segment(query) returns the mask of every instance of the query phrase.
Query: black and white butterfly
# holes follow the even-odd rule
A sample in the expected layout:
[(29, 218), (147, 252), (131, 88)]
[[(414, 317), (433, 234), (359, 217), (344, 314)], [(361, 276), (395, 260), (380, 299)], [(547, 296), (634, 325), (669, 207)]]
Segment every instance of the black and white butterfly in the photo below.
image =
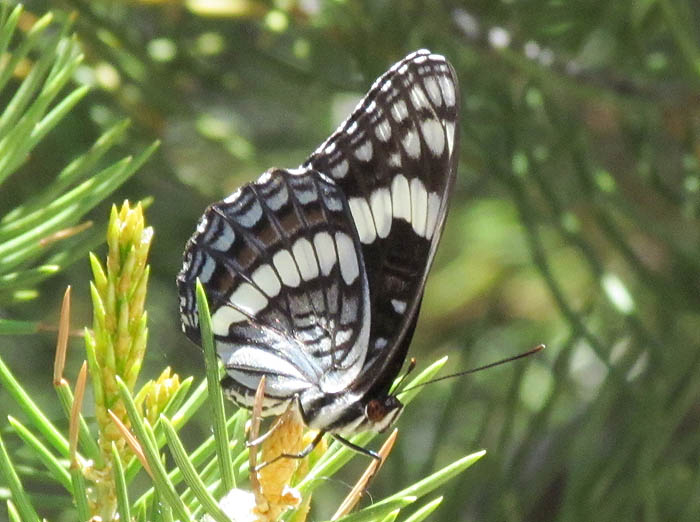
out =
[(272, 169), (206, 210), (186, 247), (182, 270), (178, 277), (183, 331), (199, 345), (200, 339), (194, 289), (196, 277), (202, 281), (209, 300), (217, 352), (228, 374), (221, 382), (228, 397), (241, 406), (251, 408), (261, 376), (267, 376), (262, 414), (280, 414), (294, 401), (307, 426), (339, 437), (370, 429), (383, 431), (397, 419), (404, 405), (389, 391), (403, 364), (414, 331), (426, 281), (443, 228), (456, 171), (459, 136), (459, 92), (455, 72), (445, 58), (422, 49), (407, 56), (379, 78), (346, 121), (297, 169)]

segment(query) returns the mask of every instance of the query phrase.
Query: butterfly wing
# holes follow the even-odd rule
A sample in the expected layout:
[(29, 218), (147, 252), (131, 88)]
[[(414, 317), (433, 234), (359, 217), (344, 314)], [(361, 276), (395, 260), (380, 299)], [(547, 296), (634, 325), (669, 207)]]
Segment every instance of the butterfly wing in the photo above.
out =
[(307, 423), (321, 429), (341, 432), (370, 427), (374, 420), (365, 418), (364, 405), (373, 397), (385, 396), (402, 364), (413, 333), (425, 283), (442, 230), (456, 167), (459, 105), (456, 75), (443, 57), (419, 50), (404, 59), (379, 78), (351, 116), (297, 171), (273, 170), (207, 210), (187, 247), (179, 281), (183, 329), (195, 341), (200, 342), (193, 283), (198, 276), (203, 283), (210, 302), (217, 351), (228, 371), (224, 384), (232, 399), (249, 408), (261, 374), (267, 376), (266, 413), (279, 413), (295, 395), (300, 397)]
[(343, 389), (356, 377), (366, 356), (369, 334), (369, 293), (360, 244), (353, 227), (347, 200), (338, 186), (311, 168), (303, 171), (273, 170), (266, 173), (257, 182), (246, 185), (224, 200), (209, 206), (185, 250), (183, 268), (178, 277), (181, 316), (185, 333), (199, 345), (200, 336), (194, 291), (195, 279), (199, 277), (209, 299), (216, 349), (228, 373), (224, 383), (227, 393), (240, 405), (250, 407), (261, 375), (266, 375), (266, 413), (279, 413), (292, 397), (312, 387), (321, 393), (332, 393)]
[(341, 187), (347, 198), (361, 244), (369, 283), (371, 318), (370, 345), (363, 375), (375, 391), (377, 385), (387, 390), (403, 363), (414, 329), (425, 283), (443, 227), (457, 163), (459, 101), (456, 74), (444, 57), (422, 50), (410, 55), (395, 65), (377, 80), (349, 118), (308, 159), (303, 165), (325, 173)]

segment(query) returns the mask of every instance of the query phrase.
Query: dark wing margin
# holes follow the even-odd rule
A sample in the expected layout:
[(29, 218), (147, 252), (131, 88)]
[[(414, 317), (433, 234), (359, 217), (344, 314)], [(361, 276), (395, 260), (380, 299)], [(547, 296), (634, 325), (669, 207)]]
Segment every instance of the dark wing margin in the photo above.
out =
[(249, 407), (261, 376), (267, 375), (266, 396), (269, 413), (276, 413), (295, 395), (313, 386), (330, 393), (344, 388), (358, 375), (366, 356), (369, 334), (369, 295), (361, 248), (353, 227), (347, 200), (338, 186), (314, 170), (293, 171), (276, 169), (266, 172), (257, 182), (246, 185), (224, 200), (211, 205), (202, 217), (185, 250), (183, 268), (178, 277), (181, 319), (185, 333), (199, 345), (200, 337), (193, 284), (198, 276), (202, 282), (209, 300), (217, 352), (227, 370), (228, 376), (224, 383), (230, 396), (241, 405)]
[[(444, 57), (421, 49), (397, 63), (376, 81), (349, 118), (303, 164), (329, 176), (341, 187), (347, 197), (363, 251), (369, 284), (372, 321), (366, 369), (374, 363), (374, 384), (386, 389), (403, 362), (413, 331), (425, 283), (443, 227), (456, 170), (459, 138), (459, 90), (454, 70)], [(385, 380), (376, 374), (388, 374)]]

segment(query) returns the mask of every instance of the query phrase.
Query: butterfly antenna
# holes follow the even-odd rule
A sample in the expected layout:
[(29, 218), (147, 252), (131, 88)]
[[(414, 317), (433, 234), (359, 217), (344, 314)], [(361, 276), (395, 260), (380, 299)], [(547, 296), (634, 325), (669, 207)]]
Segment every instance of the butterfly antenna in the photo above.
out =
[(406, 370), (394, 387), (394, 391), (393, 394), (395, 395), (401, 391), (399, 391), (402, 385), (405, 381), (409, 374), (415, 369), (417, 364), (416, 360), (413, 356), (409, 362), (409, 364)]
[(410, 388), (403, 390), (402, 393), (430, 384), (453, 378), (459, 377), (470, 374), (514, 361), (523, 358), (527, 357), (541, 351), (545, 348), (545, 344), (541, 344), (526, 352), (513, 356), (475, 368), (444, 376), (424, 382)]

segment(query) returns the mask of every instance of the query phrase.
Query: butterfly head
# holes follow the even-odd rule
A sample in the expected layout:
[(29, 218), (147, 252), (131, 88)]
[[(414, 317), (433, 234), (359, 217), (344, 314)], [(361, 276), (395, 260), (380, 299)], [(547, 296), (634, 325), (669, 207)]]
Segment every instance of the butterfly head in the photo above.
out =
[(383, 432), (395, 423), (403, 410), (404, 406), (395, 395), (388, 395), (382, 398), (373, 398), (365, 405), (364, 414), (367, 428), (380, 433)]

